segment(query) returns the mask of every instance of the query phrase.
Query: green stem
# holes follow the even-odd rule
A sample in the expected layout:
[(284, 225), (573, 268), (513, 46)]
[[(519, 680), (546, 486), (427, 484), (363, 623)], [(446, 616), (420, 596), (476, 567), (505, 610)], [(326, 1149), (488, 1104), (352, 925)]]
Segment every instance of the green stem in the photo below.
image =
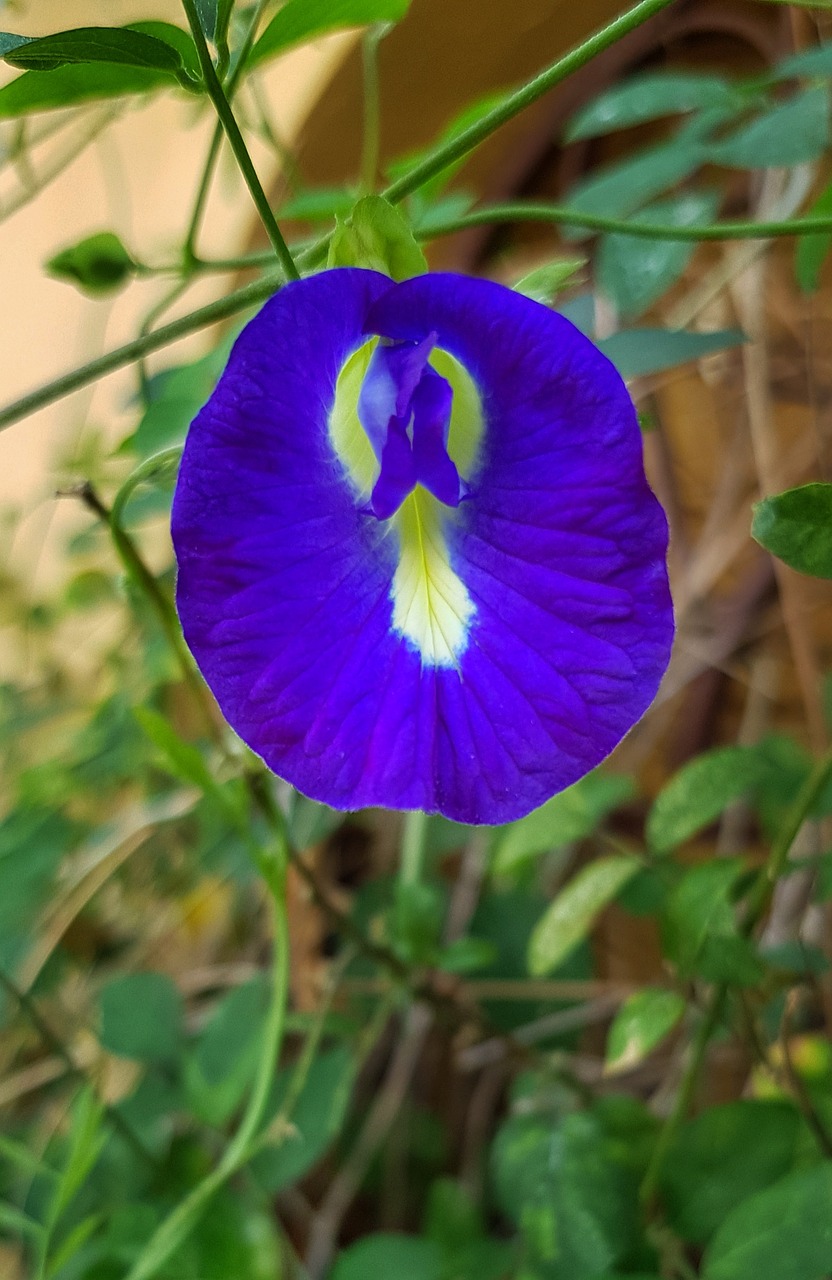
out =
[(0, 410), (0, 431), (46, 406), (116, 370), (135, 362), (148, 353), (163, 348), (182, 337), (235, 315), (265, 300), (280, 288), (281, 280), (269, 275), (146, 335), (141, 336), (70, 372), (41, 386)]
[(820, 216), (777, 221), (734, 220), (682, 226), (670, 224), (636, 221), (582, 212), (572, 207), (539, 202), (515, 202), (484, 207), (431, 227), (427, 233), (428, 237), (449, 235), (468, 228), (496, 223), (529, 222), (545, 222), (631, 236), (635, 238), (680, 241), (701, 241), (752, 240), (813, 234), (832, 233), (832, 216)]
[(268, 236), (287, 280), (297, 280), (299, 275), (290, 251), (283, 237), (250, 156), (247, 147), (211, 58), (199, 20), (194, 0), (182, 0), (195, 43), (207, 92), (211, 99)]
[(832, 748), (829, 748), (815, 763), (799, 792), (781, 828), (772, 844), (769, 856), (749, 894), (747, 914), (743, 926), (744, 933), (750, 934), (763, 916), (775, 884), (783, 873), (793, 844), (815, 801), (832, 774)]
[(400, 880), (401, 885), (419, 884), (423, 876), (429, 817), (422, 811), (417, 810), (406, 813), (401, 847)]
[(690, 1057), (671, 1114), (661, 1130), (640, 1188), (640, 1198), (643, 1204), (649, 1207), (654, 1199), (660, 1175), (669, 1150), (692, 1105), (711, 1038), (721, 1018), (727, 994), (727, 986), (721, 985), (713, 991), (708, 1005), (702, 1017), (693, 1042)]
[(378, 50), (380, 42), (387, 30), (387, 24), (375, 24), (364, 34), (362, 46), (363, 82), (363, 131), (361, 169), (361, 186), (363, 194), (370, 194), (374, 191), (379, 162), (380, 142), (380, 107), (378, 61)]
[[(213, 133), (204, 165), (183, 248), (183, 260), (186, 267), (193, 267), (196, 257), (196, 241), (202, 222), (224, 131), (222, 123), (218, 122)], [(268, 0), (259, 0), (253, 14), (233, 68), (225, 83), (225, 94), (230, 105), (238, 86), (264, 10)], [(227, 46), (217, 48), (221, 60), (227, 56)]]
[(257, 1145), (257, 1134), (263, 1122), (283, 1036), (288, 995), (289, 956), (285, 885), (286, 850), (284, 845), (278, 849), (274, 864), (266, 875), (272, 895), (274, 923), (274, 946), (272, 972), (272, 996), (257, 1073), (250, 1098), (238, 1130), (216, 1168), (195, 1187), (177, 1206), (154, 1233), (128, 1273), (126, 1280), (151, 1280), (193, 1229), (214, 1195), (251, 1157)]
[(146, 564), (130, 536), (122, 527), (113, 510), (106, 506), (90, 483), (85, 483), (76, 492), (82, 501), (105, 525), (109, 531), (118, 555), (126, 571), (146, 597), (157, 616), (166, 640), (177, 660), (186, 683), (191, 691), (210, 732), (215, 736), (216, 724), (211, 698), (197, 671), (185, 642), (174, 605)]
[(638, 4), (608, 24), (574, 49), (557, 60), (532, 80), (506, 98), (478, 121), (439, 147), (400, 179), (390, 185), (383, 193), (388, 200), (396, 204), (480, 144), (494, 132), (572, 74), (637, 27), (672, 4), (675, 0), (642, 0)]

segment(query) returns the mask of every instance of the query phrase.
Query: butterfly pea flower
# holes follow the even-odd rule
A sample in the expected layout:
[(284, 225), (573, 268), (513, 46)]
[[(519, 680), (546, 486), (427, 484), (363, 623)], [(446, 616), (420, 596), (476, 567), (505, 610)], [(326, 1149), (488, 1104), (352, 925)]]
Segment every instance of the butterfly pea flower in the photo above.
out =
[(452, 274), (427, 274), (398, 283), (372, 270), (330, 269), (284, 287), (241, 332), (219, 384), (188, 432), (174, 501), (172, 530), (178, 565), (177, 604), (187, 642), (227, 721), (273, 771), (315, 800), (346, 810), (372, 806), (437, 812), (466, 823), (502, 823), (519, 818), (588, 772), (609, 754), (652, 702), (669, 657), (673, 625), (666, 571), (667, 525), (645, 478), (637, 416), (620, 376), (606, 358), (563, 317), (499, 284)]

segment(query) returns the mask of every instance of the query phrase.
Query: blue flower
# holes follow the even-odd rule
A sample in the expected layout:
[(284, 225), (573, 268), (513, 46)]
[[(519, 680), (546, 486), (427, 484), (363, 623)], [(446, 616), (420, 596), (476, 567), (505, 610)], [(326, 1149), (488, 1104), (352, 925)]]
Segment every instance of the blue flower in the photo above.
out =
[(669, 657), (673, 626), (666, 571), (667, 525), (644, 476), (639, 427), (628, 393), (611, 363), (564, 318), (498, 284), (449, 274), (427, 274), (397, 284), (373, 271), (338, 268), (286, 286), (243, 330), (215, 393), (193, 423), (186, 443), (173, 507), (173, 535), (178, 564), (177, 605), (187, 641), (228, 722), (269, 767), (309, 796), (341, 809), (381, 806), (437, 812), (468, 823), (501, 823), (518, 818), (585, 774), (611, 751), (652, 702)]

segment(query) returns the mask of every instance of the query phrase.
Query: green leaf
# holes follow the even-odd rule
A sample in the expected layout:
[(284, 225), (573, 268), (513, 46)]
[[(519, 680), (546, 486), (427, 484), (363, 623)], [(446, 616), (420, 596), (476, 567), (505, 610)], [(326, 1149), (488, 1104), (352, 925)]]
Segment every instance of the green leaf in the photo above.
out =
[(736, 1207), (789, 1172), (795, 1162), (801, 1120), (796, 1108), (789, 1102), (742, 1100), (710, 1108), (682, 1126), (663, 1163), (660, 1181), (660, 1193), (669, 1224), (684, 1240), (701, 1245), (707, 1242)]
[[(642, 239), (621, 234), (611, 234), (601, 237), (596, 261), (597, 278), (601, 288), (623, 317), (628, 318), (642, 313), (666, 291), (681, 276), (697, 247), (693, 242)], [(632, 215), (631, 222), (656, 222), (681, 226), (695, 225), (713, 220), (718, 204), (717, 198), (709, 193), (692, 192), (669, 200), (654, 203)]]
[(825, 1161), (815, 1167), (792, 1174), (741, 1203), (722, 1224), (705, 1255), (702, 1272), (703, 1280), (820, 1280), (832, 1270), (832, 1162)]
[(324, 221), (336, 217), (346, 218), (354, 207), (356, 200), (355, 192), (346, 188), (312, 187), (290, 197), (279, 207), (279, 216), (283, 219), (294, 219), (300, 221)]
[(586, 258), (574, 258), (554, 260), (539, 267), (524, 276), (513, 286), (515, 291), (544, 305), (551, 306), (557, 294), (564, 288), (576, 284), (576, 278), (586, 266)]
[(621, 856), (599, 859), (583, 869), (563, 888), (534, 928), (529, 942), (528, 957), (529, 971), (535, 976), (543, 976), (555, 969), (575, 946), (587, 936), (599, 912), (612, 901), (642, 865), (637, 857)]
[(123, 442), (121, 451), (132, 450), (143, 458), (176, 444), (183, 444), (189, 425), (213, 390), (229, 356), (231, 340), (224, 340), (209, 354), (195, 361), (168, 369), (151, 379), (147, 407), (134, 433)]
[(432, 1240), (395, 1233), (378, 1233), (363, 1238), (340, 1253), (329, 1275), (329, 1280), (367, 1280), (367, 1276), (387, 1276), (402, 1280), (442, 1280), (442, 1261), (438, 1246)]
[[(607, 167), (592, 175), (569, 192), (567, 203), (569, 208), (582, 213), (623, 218), (694, 173), (706, 159), (707, 148), (702, 140), (688, 131), (682, 131), (672, 142), (660, 144)], [(563, 228), (562, 233), (566, 239), (586, 239), (596, 233), (582, 228)]]
[(103, 1046), (115, 1055), (145, 1062), (169, 1061), (177, 1057), (182, 1043), (182, 1001), (177, 989), (168, 977), (155, 971), (123, 975), (114, 979), (103, 988), (100, 999), (101, 1018), (100, 1039)]
[(572, 118), (565, 133), (565, 142), (597, 136), (655, 119), (699, 109), (738, 104), (744, 99), (720, 76), (658, 72), (634, 76), (600, 94)]
[(183, 741), (163, 715), (148, 707), (135, 707), (134, 712), (135, 718), (148, 738), (161, 753), (170, 772), (177, 778), (194, 784), (211, 795), (217, 790), (218, 785), (211, 774), (198, 748)]
[(606, 1050), (606, 1071), (611, 1072), (626, 1070), (642, 1061), (669, 1033), (677, 1024), (685, 1012), (685, 1001), (678, 993), (665, 989), (648, 987), (634, 994), (624, 1003), (614, 1019), (608, 1035)]
[(395, 280), (402, 280), (427, 272), (427, 263), (408, 223), (399, 211), (381, 196), (369, 196), (357, 201), (348, 220), (338, 225), (330, 242), (327, 267), (354, 266), (372, 269), (391, 276)]
[[(798, 284), (804, 293), (814, 292), (819, 286), (821, 270), (832, 245), (832, 232), (798, 236), (796, 244), (795, 253), (795, 271)], [(832, 182), (830, 182), (808, 210), (806, 216), (829, 216), (832, 212)]]
[(832, 42), (826, 42), (791, 55), (779, 63), (767, 73), (768, 77), (774, 79), (825, 77), (832, 75)]
[(726, 746), (703, 753), (682, 767), (665, 786), (654, 803), (646, 823), (646, 834), (649, 845), (656, 854), (666, 854), (716, 819), (732, 801), (748, 794), (756, 787), (766, 782), (771, 772), (771, 763), (759, 746)]
[(495, 1191), (500, 1208), (519, 1226), (535, 1266), (532, 1273), (556, 1280), (594, 1280), (624, 1258), (632, 1247), (637, 1233), (637, 1188), (639, 1171), (628, 1165), (635, 1144), (605, 1133), (596, 1113), (571, 1114), (558, 1124), (538, 1115), (517, 1115), (502, 1124), (492, 1148)]
[(55, 1225), (86, 1179), (88, 1174), (96, 1162), (103, 1147), (106, 1135), (103, 1128), (103, 1107), (96, 1097), (91, 1087), (85, 1087), (76, 1098), (72, 1110), (72, 1118), (65, 1161), (53, 1190), (46, 1216), (45, 1229), (49, 1235)]
[(738, 168), (762, 168), (795, 165), (817, 159), (828, 147), (830, 140), (829, 92), (825, 86), (813, 86), (797, 94), (788, 101), (760, 114), (729, 137), (711, 146), (708, 157), (711, 162)]
[(785, 491), (758, 503), (753, 507), (752, 535), (757, 542), (791, 567), (803, 573), (822, 578), (832, 578), (832, 484), (816, 482)]
[(91, 295), (106, 294), (117, 290), (128, 281), (135, 271), (135, 264), (131, 256), (118, 237), (112, 232), (102, 232), (88, 237), (53, 256), (46, 264), (46, 271), (53, 276), (70, 280)]
[(249, 61), (252, 66), (283, 52), (294, 44), (309, 40), (332, 31), (367, 25), (379, 22), (398, 22), (406, 13), (411, 0), (287, 0), (266, 28), (252, 50)]
[(461, 974), (476, 972), (494, 964), (497, 957), (496, 947), (486, 940), (473, 937), (460, 937), (444, 947), (436, 960), (436, 967), (445, 972)]
[(498, 874), (510, 873), (541, 854), (584, 838), (593, 832), (610, 812), (633, 797), (634, 789), (631, 779), (596, 770), (554, 797), (529, 815), (497, 831), (493, 848), (492, 870)]
[(150, 92), (170, 87), (172, 79), (163, 71), (99, 64), (66, 65), (52, 72), (26, 72), (0, 90), (0, 118), (14, 118), (30, 113), (73, 106), (88, 102)]
[(764, 969), (752, 943), (739, 934), (733, 904), (735, 889), (746, 868), (740, 858), (725, 858), (703, 863), (687, 869), (669, 896), (662, 920), (662, 938), (665, 952), (682, 977), (697, 975), (714, 982), (728, 982), (738, 985), (753, 985), (764, 976)]
[(181, 55), (171, 44), (147, 33), (124, 27), (89, 27), (74, 29), (35, 39), (28, 40), (2, 54), (6, 62), (25, 70), (51, 71), (65, 65), (100, 62), (163, 71), (177, 78), (184, 70)]
[(242, 1100), (257, 1063), (260, 1039), (267, 1012), (269, 999), (268, 985), (260, 976), (235, 989), (222, 998), (200, 1036), (193, 1052), (186, 1057), (184, 1077), (186, 1096), (195, 1115), (205, 1123), (219, 1128), (227, 1122)]
[(700, 359), (712, 353), (740, 345), (747, 341), (746, 335), (739, 329), (718, 330), (704, 333), (665, 329), (637, 328), (616, 333), (596, 344), (626, 378), (648, 375)]

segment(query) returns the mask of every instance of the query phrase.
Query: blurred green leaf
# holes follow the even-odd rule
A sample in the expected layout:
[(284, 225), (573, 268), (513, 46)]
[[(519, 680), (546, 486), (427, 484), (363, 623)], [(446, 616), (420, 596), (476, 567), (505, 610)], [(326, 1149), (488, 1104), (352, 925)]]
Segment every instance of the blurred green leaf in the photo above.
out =
[(395, 280), (402, 280), (427, 272), (427, 263), (408, 223), (399, 211), (381, 196), (369, 196), (357, 201), (347, 221), (338, 225), (331, 238), (327, 267), (356, 266), (376, 270), (390, 276)]
[(740, 858), (724, 858), (687, 868), (668, 898), (661, 924), (663, 945), (667, 956), (684, 978), (697, 974), (709, 981), (751, 985), (762, 979), (764, 968), (751, 942), (739, 933), (733, 905), (734, 890), (746, 869)]
[(816, 482), (801, 486), (764, 499), (753, 507), (752, 535), (763, 547), (793, 568), (803, 573), (822, 578), (832, 578), (832, 484)]
[(814, 86), (796, 94), (788, 101), (759, 114), (729, 137), (710, 146), (708, 158), (711, 162), (738, 168), (763, 168), (796, 165), (817, 159), (830, 145), (830, 115), (829, 92), (825, 86)]
[(267, 982), (259, 976), (224, 995), (185, 1061), (184, 1083), (186, 1095), (194, 1114), (208, 1124), (219, 1127), (226, 1123), (240, 1103), (257, 1064), (259, 1045), (268, 1007), (269, 995)]
[[(697, 246), (692, 242), (665, 240), (650, 240), (619, 234), (601, 236), (596, 259), (597, 277), (601, 288), (623, 317), (629, 318), (642, 313), (677, 281), (687, 266)], [(630, 220), (634, 222), (654, 222), (682, 226), (695, 225), (713, 220), (718, 204), (717, 198), (709, 193), (692, 192), (664, 201), (656, 202), (633, 214)]]
[(395, 1277), (395, 1280), (442, 1280), (441, 1254), (437, 1245), (429, 1239), (394, 1233), (378, 1233), (366, 1236), (341, 1252), (329, 1274), (331, 1280), (366, 1280), (370, 1275)]
[(413, 883), (405, 881), (397, 884), (393, 917), (393, 935), (395, 944), (410, 964), (430, 964), (436, 959), (445, 911), (446, 894), (437, 883), (424, 881)]
[(702, 1272), (703, 1280), (820, 1280), (832, 1270), (832, 1161), (825, 1161), (815, 1167), (791, 1174), (739, 1204), (722, 1223), (705, 1255)]
[(521, 1230), (534, 1263), (549, 1280), (592, 1280), (628, 1256), (638, 1235), (638, 1171), (629, 1166), (630, 1152), (603, 1129), (596, 1114), (570, 1114), (560, 1123), (538, 1116), (513, 1116), (501, 1126), (492, 1148), (492, 1165), (497, 1203)]
[(554, 260), (535, 269), (521, 278), (513, 287), (515, 291), (544, 305), (551, 306), (558, 293), (564, 288), (575, 283), (575, 278), (587, 265), (585, 258), (574, 258)]
[(741, 105), (745, 100), (733, 86), (719, 76), (688, 73), (653, 72), (634, 76), (600, 94), (572, 117), (565, 133), (565, 142), (597, 136), (663, 117), (705, 108)]
[[(825, 77), (832, 75), (832, 42), (825, 42), (813, 47), (806, 48), (785, 58), (767, 73), (769, 78), (774, 79)], [(831, 0), (828, 7), (832, 7)]]
[(645, 376), (703, 358), (707, 355), (743, 344), (747, 341), (746, 335), (739, 329), (718, 330), (707, 332), (646, 328), (637, 328), (618, 332), (598, 342), (599, 348), (616, 366), (623, 377)]
[[(795, 271), (798, 284), (804, 293), (812, 293), (819, 287), (821, 269), (832, 246), (832, 232), (799, 236), (796, 241), (795, 254)], [(806, 212), (807, 217), (829, 216), (832, 212), (832, 182), (830, 182)]]
[(605, 1069), (609, 1072), (626, 1070), (642, 1061), (676, 1026), (685, 1012), (685, 1000), (677, 993), (667, 989), (646, 987), (629, 997), (615, 1016), (607, 1038)]
[(295, 44), (311, 40), (328, 32), (382, 22), (398, 22), (406, 13), (411, 0), (287, 0), (266, 28), (254, 46), (249, 58), (249, 65), (254, 66), (266, 59), (276, 56)]
[(446, 972), (463, 974), (476, 972), (493, 964), (497, 957), (496, 947), (486, 940), (472, 937), (463, 937), (457, 939), (442, 949), (436, 960), (436, 967)]
[(653, 805), (647, 820), (646, 834), (649, 845), (656, 854), (666, 854), (687, 840), (718, 817), (731, 802), (752, 792), (755, 787), (765, 783), (771, 774), (771, 763), (760, 746), (743, 746), (735, 745), (716, 748), (701, 754), (682, 767), (663, 788)]
[[(656, 145), (592, 174), (568, 193), (567, 204), (570, 209), (583, 213), (623, 218), (691, 175), (705, 162), (708, 147), (699, 135), (701, 129), (680, 131), (672, 141)], [(562, 233), (566, 239), (586, 239), (596, 233), (578, 228), (563, 228)]]
[(178, 444), (183, 444), (188, 427), (215, 387), (229, 356), (231, 340), (224, 340), (209, 354), (193, 362), (168, 369), (151, 379), (148, 389), (148, 404), (134, 433), (122, 443), (121, 451), (133, 451), (141, 457), (147, 457)]
[(154, 971), (122, 975), (110, 981), (102, 990), (100, 998), (101, 1023), (100, 1040), (105, 1049), (116, 1055), (145, 1062), (164, 1062), (177, 1058), (181, 1047), (183, 1032), (183, 1013), (181, 996), (171, 980), (163, 974)]
[(530, 973), (536, 976), (544, 976), (554, 970), (575, 946), (586, 937), (600, 911), (610, 903), (642, 865), (637, 857), (620, 856), (599, 859), (582, 869), (563, 887), (535, 927), (529, 940), (528, 963)]
[(613, 810), (634, 796), (632, 779), (595, 770), (525, 817), (495, 832), (492, 861), (492, 869), (496, 875), (510, 873), (547, 851), (562, 847), (589, 836)]
[(356, 200), (355, 192), (347, 188), (313, 188), (304, 190), (290, 197), (280, 205), (279, 216), (283, 219), (295, 219), (301, 221), (324, 221), (336, 217), (346, 218), (354, 207)]
[(57, 253), (46, 264), (46, 271), (53, 276), (70, 280), (92, 296), (116, 291), (134, 275), (135, 264), (131, 256), (118, 237), (110, 232), (103, 232), (85, 238), (71, 247)]

